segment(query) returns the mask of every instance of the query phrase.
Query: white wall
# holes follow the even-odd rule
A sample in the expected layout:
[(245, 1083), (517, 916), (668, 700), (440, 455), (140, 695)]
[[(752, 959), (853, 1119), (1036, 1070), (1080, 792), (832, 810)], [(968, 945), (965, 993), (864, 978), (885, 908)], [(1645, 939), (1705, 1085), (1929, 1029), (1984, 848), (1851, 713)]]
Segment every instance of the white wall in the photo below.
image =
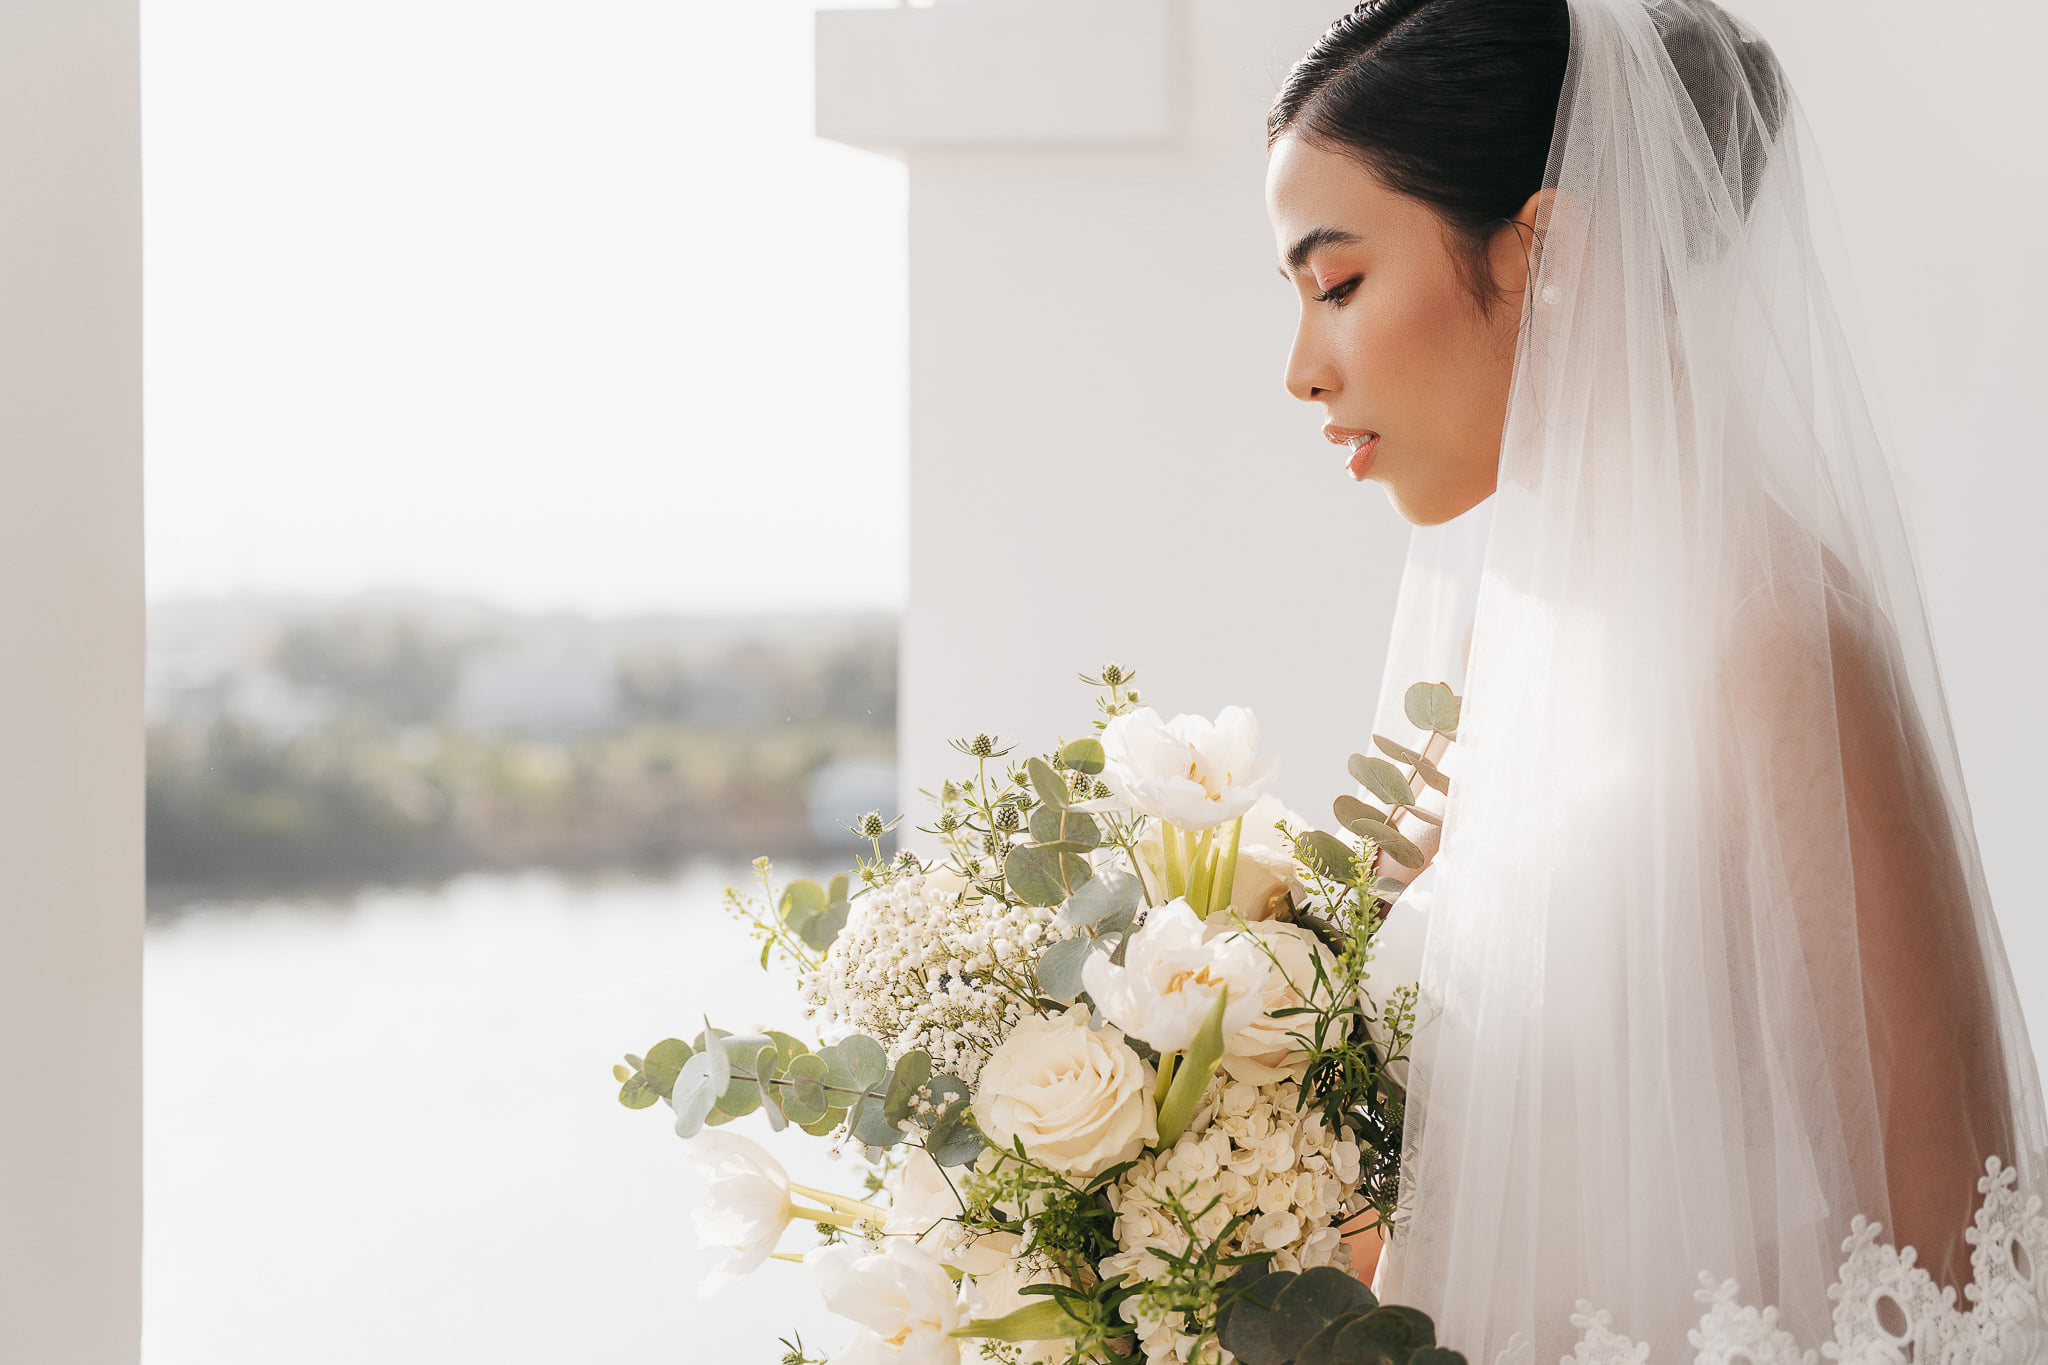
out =
[[(1166, 712), (1250, 704), (1286, 757), (1279, 793), (1302, 814), (1322, 817), (1367, 729), (1405, 530), (1375, 486), (1353, 486), (1318, 433), (1319, 415), (1285, 395), (1279, 381), (1296, 311), (1292, 291), (1276, 277), (1262, 195), (1264, 110), (1290, 63), (1344, 6), (1337, 0), (1093, 0), (1096, 20), (1072, 0), (938, 0), (937, 8), (819, 14), (819, 131), (904, 156), (909, 166), (911, 577), (902, 659), (902, 796), (916, 823), (931, 809), (917, 794), (961, 765), (944, 740), (990, 726), (1032, 749), (1085, 730), (1092, 703), (1073, 675), (1112, 659), (1141, 670), (1141, 689)], [(2048, 865), (2031, 851), (2048, 816), (2037, 775), (2048, 770), (2048, 713), (2035, 701), (2048, 660), (2048, 573), (2041, 522), (2048, 481), (2048, 278), (2032, 245), (2048, 215), (2038, 149), (2048, 128), (2048, 90), (2032, 68), (2048, 45), (2048, 12), (2019, 0), (1989, 0), (1950, 22), (1895, 0), (1732, 0), (1778, 47), (1823, 144), (1870, 327), (1866, 377), (1902, 471), (1992, 886), (2041, 1049), (2048, 1053)], [(1109, 62), (1070, 59), (1058, 68), (1059, 97), (1032, 103), (1016, 94), (1061, 46), (1120, 45)], [(1164, 61), (1173, 115), (1161, 139), (1143, 98)], [(1140, 40), (1149, 10), (1164, 10), (1172, 33), (1150, 53)], [(1098, 76), (1129, 64), (1128, 83)]]
[(139, 1338), (142, 844), (141, 233), (137, 18), (135, 0), (20, 0), (0, 7), (0, 555), (0, 756), (0, 1214), (0, 1360), (47, 1365), (135, 1362)]

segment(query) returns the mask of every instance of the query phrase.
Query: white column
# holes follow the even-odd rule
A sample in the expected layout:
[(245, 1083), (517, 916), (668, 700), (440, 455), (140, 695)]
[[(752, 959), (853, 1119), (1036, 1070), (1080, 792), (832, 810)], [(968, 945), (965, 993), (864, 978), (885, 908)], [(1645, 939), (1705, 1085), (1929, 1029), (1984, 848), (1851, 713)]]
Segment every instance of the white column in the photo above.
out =
[(901, 156), (909, 163), (910, 580), (900, 670), (899, 745), (905, 827), (932, 819), (918, 792), (967, 765), (944, 741), (988, 726), (1031, 752), (1092, 731), (1093, 693), (1075, 678), (1111, 660), (1138, 670), (1140, 693), (1168, 714), (1248, 704), (1285, 757), (1278, 792), (1309, 820), (1327, 821), (1331, 797), (1350, 788), (1344, 755), (1370, 744), (1370, 715), (1407, 530), (1375, 486), (1354, 486), (1319, 433), (1322, 415), (1285, 394), (1281, 378), (1297, 311), (1293, 289), (1279, 279), (1263, 201), (1264, 111), (1287, 68), (1333, 15), (1327, 0), (942, 0), (934, 6), (818, 13), (819, 133)]
[(0, 1360), (49, 1365), (134, 1363), (139, 1351), (141, 1190), (142, 662), (141, 190), (137, 3), (133, 0), (20, 0), (0, 7), (0, 635), (6, 654), (0, 673)]

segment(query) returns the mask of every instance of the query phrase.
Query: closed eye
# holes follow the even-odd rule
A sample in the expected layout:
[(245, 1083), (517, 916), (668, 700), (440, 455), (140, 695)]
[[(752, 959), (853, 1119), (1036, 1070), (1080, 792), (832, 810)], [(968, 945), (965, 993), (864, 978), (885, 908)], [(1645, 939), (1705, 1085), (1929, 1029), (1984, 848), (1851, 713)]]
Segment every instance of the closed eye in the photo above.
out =
[(1322, 292), (1312, 295), (1312, 300), (1319, 303), (1329, 302), (1340, 308), (1362, 279), (1362, 275), (1357, 275), (1343, 281)]

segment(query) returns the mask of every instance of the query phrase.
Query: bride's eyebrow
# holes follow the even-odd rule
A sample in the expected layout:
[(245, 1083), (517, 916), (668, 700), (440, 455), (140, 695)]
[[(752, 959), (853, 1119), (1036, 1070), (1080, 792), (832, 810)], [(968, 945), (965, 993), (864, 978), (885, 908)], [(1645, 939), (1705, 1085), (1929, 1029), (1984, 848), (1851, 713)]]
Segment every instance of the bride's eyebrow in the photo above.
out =
[(1293, 244), (1287, 251), (1285, 267), (1276, 267), (1283, 279), (1288, 279), (1300, 271), (1314, 252), (1326, 246), (1348, 245), (1362, 242), (1362, 237), (1346, 230), (1326, 226), (1312, 229)]

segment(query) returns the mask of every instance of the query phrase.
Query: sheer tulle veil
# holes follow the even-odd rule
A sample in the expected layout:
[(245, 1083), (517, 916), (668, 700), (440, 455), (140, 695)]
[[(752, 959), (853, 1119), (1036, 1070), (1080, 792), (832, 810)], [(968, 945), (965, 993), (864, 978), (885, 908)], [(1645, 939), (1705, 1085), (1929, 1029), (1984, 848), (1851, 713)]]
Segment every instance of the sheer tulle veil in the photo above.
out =
[[(1449, 679), (1466, 697), (1420, 974), (1425, 1024), (1413, 1048), (1402, 1162), (1403, 1202), (1381, 1279), (1382, 1297), (1431, 1312), (1441, 1342), (1485, 1362), (1508, 1350), (1555, 1362), (1580, 1341), (1573, 1305), (1587, 1299), (1659, 1361), (1692, 1360), (1701, 1271), (1732, 1280), (1806, 1346), (1834, 1339), (1835, 1285), (1854, 1215), (1863, 1214), (1964, 1300), (1976, 1257), (1998, 1254), (1967, 1237), (1990, 1157), (2040, 1192), (2048, 1137), (2037, 1069), (1986, 886), (1906, 527), (1822, 271), (1815, 228), (1834, 222), (1804, 115), (1775, 58), (1756, 31), (1707, 0), (1569, 0), (1572, 48), (1550, 153), (1495, 494), (1463, 518), (1413, 532), (1375, 729), (1402, 736), (1401, 690), (1417, 679)], [(2025, 1269), (2037, 1297), (2048, 1282), (2044, 1265)]]

